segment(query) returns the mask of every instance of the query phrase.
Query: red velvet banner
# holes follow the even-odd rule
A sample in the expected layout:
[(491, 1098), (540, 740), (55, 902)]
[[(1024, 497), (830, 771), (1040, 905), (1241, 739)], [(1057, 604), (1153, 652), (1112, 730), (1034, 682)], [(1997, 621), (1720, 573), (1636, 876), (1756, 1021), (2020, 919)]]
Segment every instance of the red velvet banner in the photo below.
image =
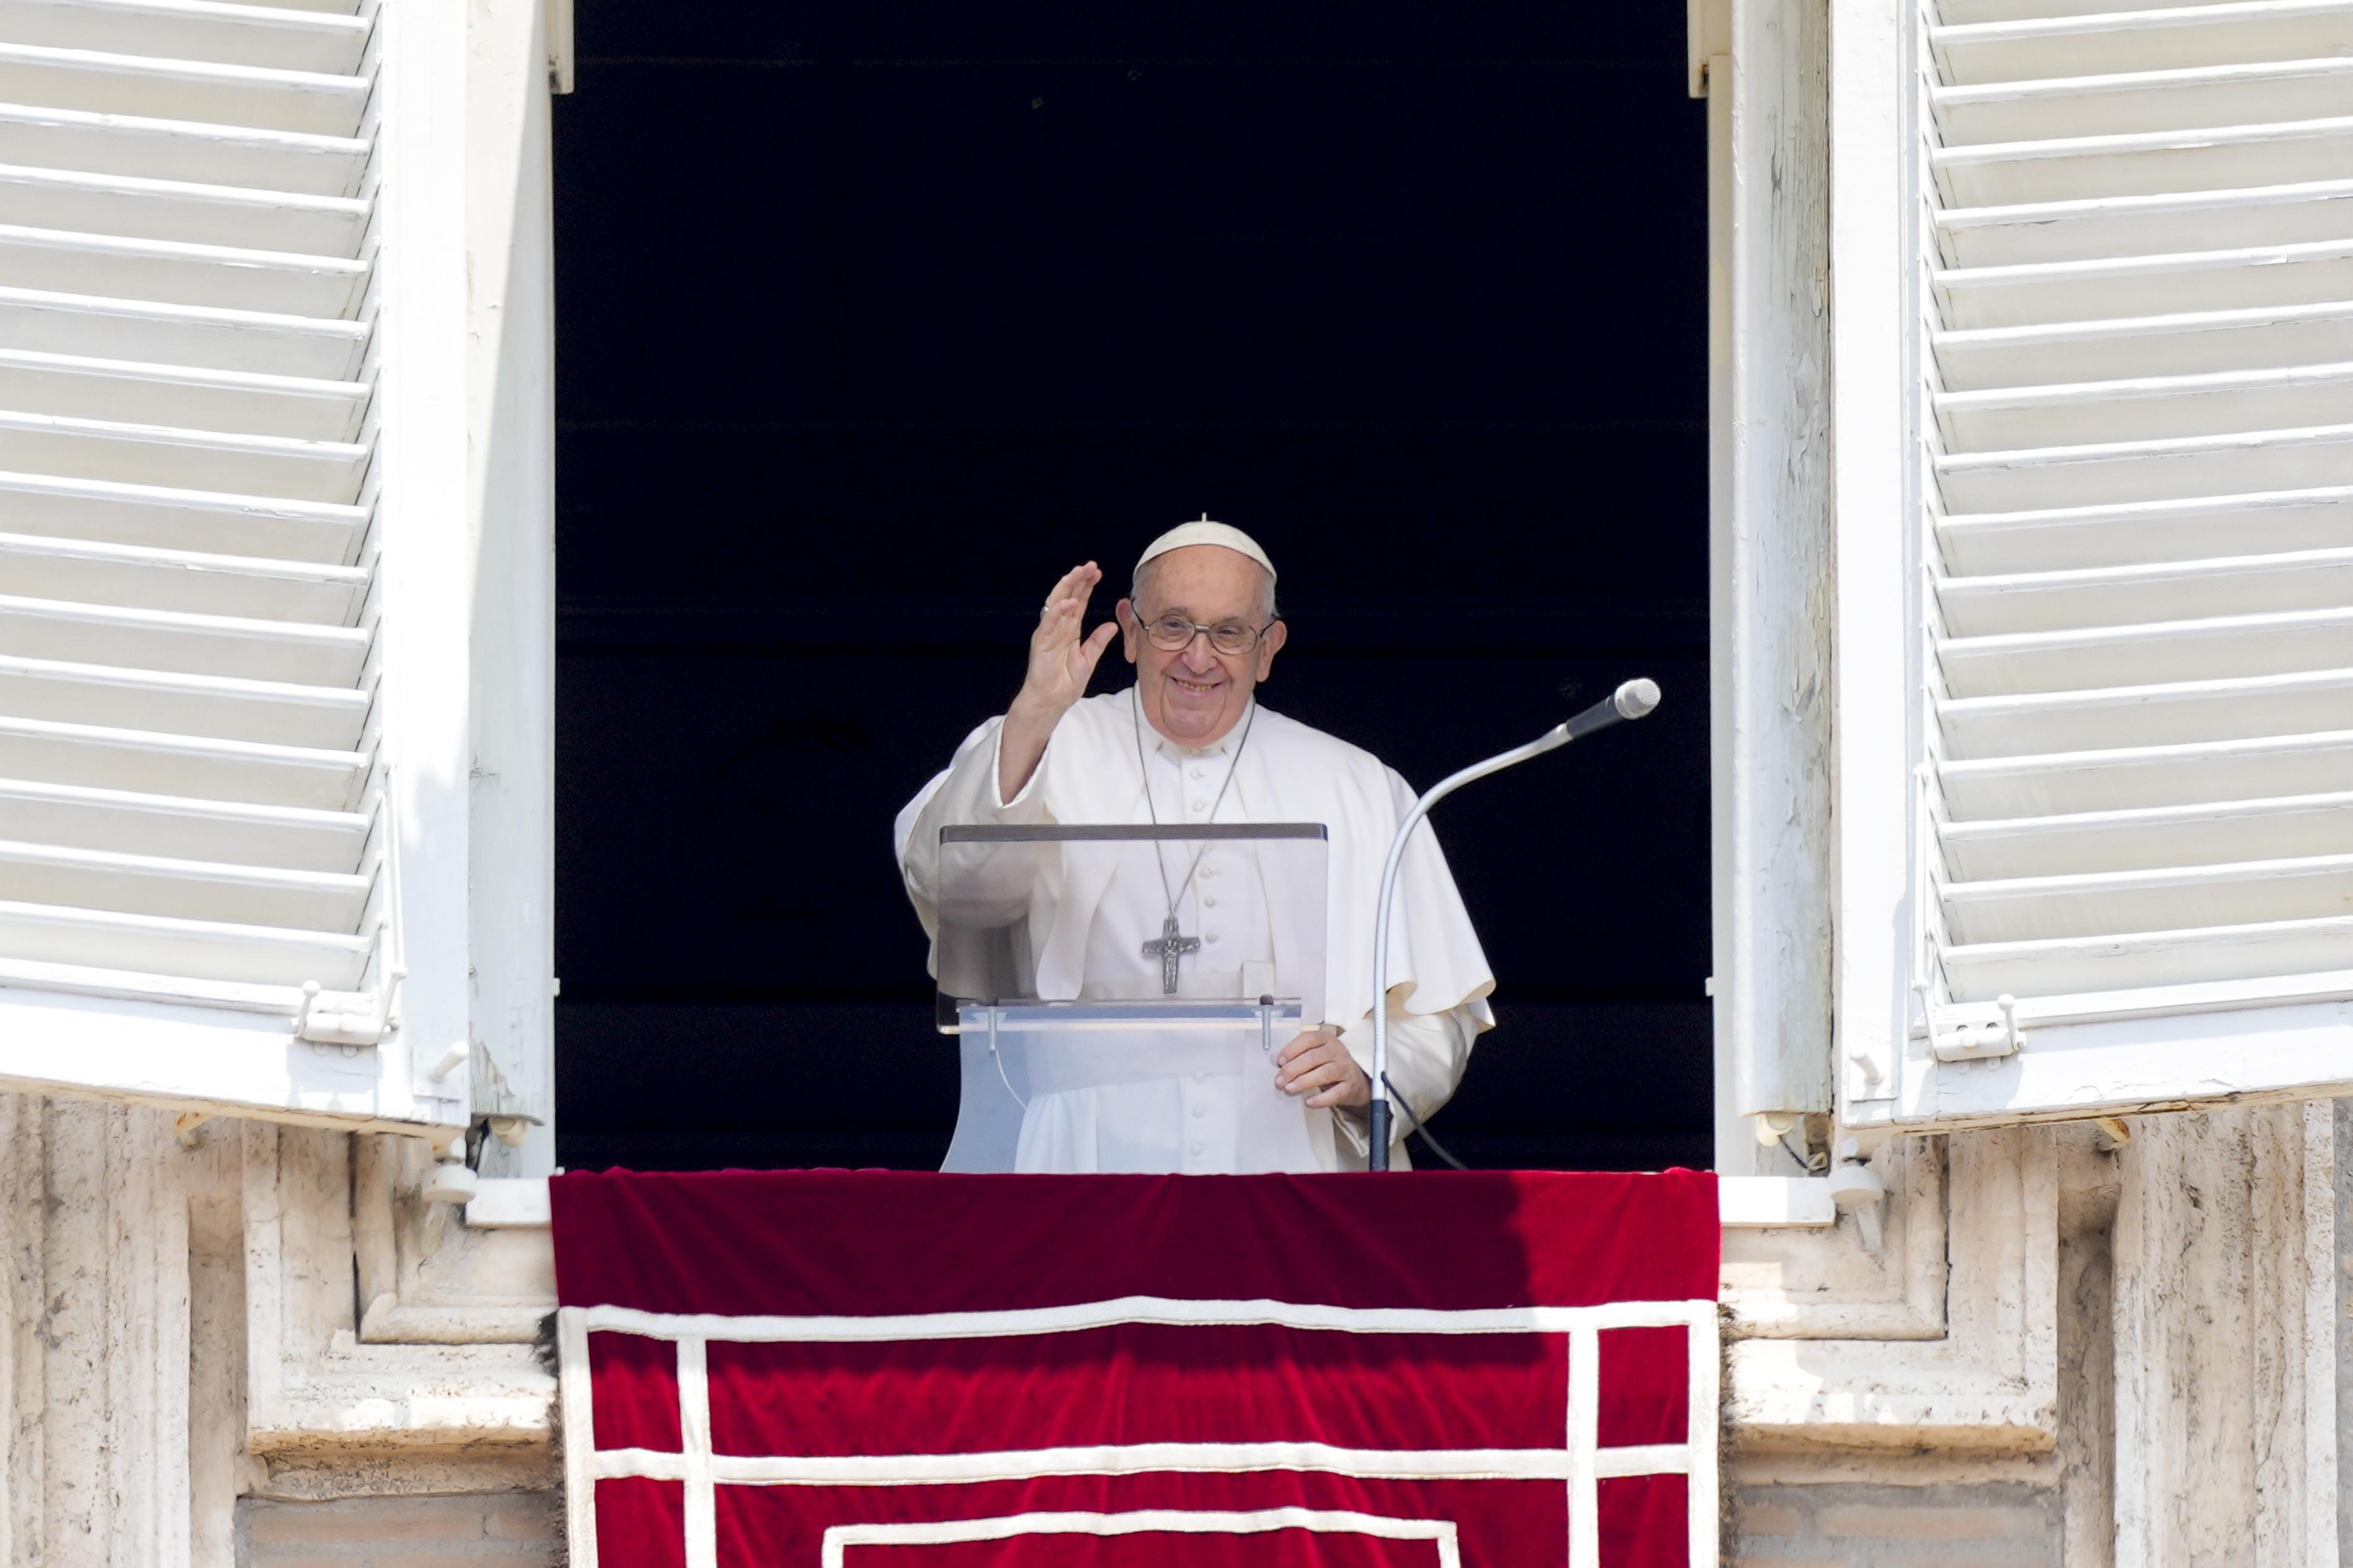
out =
[(1208, 1563), (1272, 1568), (1667, 1567), (1713, 1556), (1715, 1307), (1719, 1238), (1712, 1176), (1680, 1171), (1653, 1175), (1454, 1173), (1289, 1177), (960, 1176), (882, 1173), (566, 1174), (553, 1182), (556, 1259), (569, 1363), (567, 1438), (576, 1475), (595, 1475), (593, 1568), (1155, 1568)]

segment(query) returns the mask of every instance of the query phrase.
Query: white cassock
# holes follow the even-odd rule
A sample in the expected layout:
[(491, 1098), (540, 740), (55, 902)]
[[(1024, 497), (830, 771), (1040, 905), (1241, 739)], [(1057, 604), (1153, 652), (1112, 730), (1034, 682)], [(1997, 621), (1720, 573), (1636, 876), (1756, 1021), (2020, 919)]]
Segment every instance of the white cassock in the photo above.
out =
[[(1009, 802), (997, 793), (998, 718), (983, 724), (896, 819), (897, 847), (909, 893), (937, 952), (940, 829), (953, 826), (1086, 824), (1322, 823), (1328, 829), (1324, 1010), (1359, 1066), (1371, 1069), (1372, 937), (1380, 874), (1395, 832), (1416, 797), (1401, 778), (1365, 751), (1259, 706), (1213, 747), (1184, 749), (1138, 720), (1130, 691), (1085, 698), (1064, 714), (1028, 784)], [(1365, 1110), (1311, 1109), (1248, 1075), (1184, 1071), (1118, 1081), (1033, 1081), (1021, 1118), (1017, 1170), (1215, 1173), (1364, 1168), (1367, 1129)], [(1159, 965), (1142, 948), (1163, 931), (1170, 888), (1182, 887), (1175, 914), (1203, 946), (1185, 964), (1208, 978), (1272, 956), (1278, 924), (1244, 845), (1210, 843), (1188, 882), (1189, 848), (1170, 851), (1168, 883), (1127, 877), (1068, 898), (1043, 885), (1033, 895), (1029, 928), (1042, 934), (1039, 995), (1077, 995), (1080, 972), (1089, 994), (1159, 994)], [(1417, 1116), (1432, 1115), (1454, 1092), (1476, 1034), (1493, 1026), (1491, 973), (1435, 837), (1426, 823), (1417, 829), (1401, 868), (1389, 949), (1389, 1078)], [(1402, 1168), (1407, 1121), (1398, 1115), (1393, 1162)], [(1211, 981), (1217, 994), (1241, 994)]]

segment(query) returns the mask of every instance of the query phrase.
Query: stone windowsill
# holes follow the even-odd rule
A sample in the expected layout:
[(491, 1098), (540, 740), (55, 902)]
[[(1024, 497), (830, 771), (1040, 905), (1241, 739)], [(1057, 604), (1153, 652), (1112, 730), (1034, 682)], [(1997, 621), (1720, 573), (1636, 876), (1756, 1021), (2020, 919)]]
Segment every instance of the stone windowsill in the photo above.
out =
[[(1834, 1225), (1836, 1216), (1826, 1178), (1751, 1176), (1723, 1178), (1718, 1184), (1722, 1225), (1730, 1228), (1826, 1227)], [(466, 1208), (466, 1224), (478, 1229), (542, 1228), (550, 1223), (548, 1187), (545, 1178), (483, 1179), (480, 1193)]]

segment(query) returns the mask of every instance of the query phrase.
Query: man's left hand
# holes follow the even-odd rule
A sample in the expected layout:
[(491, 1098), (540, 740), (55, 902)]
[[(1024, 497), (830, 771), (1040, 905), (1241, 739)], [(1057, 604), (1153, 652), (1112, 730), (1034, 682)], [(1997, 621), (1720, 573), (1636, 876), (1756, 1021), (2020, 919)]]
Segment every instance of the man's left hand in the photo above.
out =
[(1304, 1103), (1313, 1108), (1364, 1106), (1370, 1101), (1370, 1079), (1340, 1041), (1338, 1030), (1327, 1027), (1299, 1035), (1275, 1057), (1277, 1088), (1289, 1094), (1306, 1096)]

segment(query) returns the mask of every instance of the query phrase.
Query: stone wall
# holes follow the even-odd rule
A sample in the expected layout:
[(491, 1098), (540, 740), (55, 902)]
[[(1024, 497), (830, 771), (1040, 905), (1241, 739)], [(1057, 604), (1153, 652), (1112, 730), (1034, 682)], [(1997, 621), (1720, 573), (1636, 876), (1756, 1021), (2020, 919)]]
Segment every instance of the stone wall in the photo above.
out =
[(562, 1562), (562, 1508), (551, 1493), (507, 1492), (466, 1496), (364, 1498), (307, 1503), (247, 1498), (237, 1511), (237, 1568), (541, 1568)]
[(2063, 1568), (2061, 1495), (2053, 1489), (2012, 1481), (1968, 1485), (1784, 1484), (1739, 1486), (1733, 1489), (1733, 1544), (1727, 1557), (1738, 1568)]
[[(1736, 1487), (1731, 1563), (1745, 1568), (2062, 1568), (2058, 1492), (2018, 1482), (1917, 1487), (1843, 1483)], [(237, 1568), (538, 1568), (561, 1562), (562, 1517), (556, 1499), (546, 1493), (510, 1492), (475, 1496), (349, 1499), (317, 1503), (245, 1499), (237, 1510)]]
[(2336, 1198), (2336, 1315), (2338, 1489), (2338, 1549), (2340, 1563), (2353, 1563), (2353, 1098), (2335, 1101), (2334, 1126)]
[[(1921, 1486), (1845, 1483), (1742, 1485), (1732, 1489), (1733, 1532), (1728, 1559), (1738, 1568), (2063, 1568), (2060, 1492), (2052, 1488), (2015, 1482)], [(539, 1568), (562, 1562), (560, 1506), (551, 1493), (508, 1492), (471, 1496), (348, 1499), (317, 1503), (247, 1498), (237, 1510), (237, 1568)]]
[[(2353, 1108), (2248, 1106), (2136, 1119), (2101, 1142), (2089, 1128), (2025, 1129), (1902, 1142), (1877, 1158), (1891, 1194), (1877, 1249), (1853, 1226), (1727, 1233), (1734, 1560), (1755, 1568), (1967, 1563), (2071, 1568), (2334, 1568), (2344, 1526), (2337, 1477), (2353, 1409), (2347, 1308), (2353, 1285)], [(547, 1419), (554, 1386), (532, 1346), (554, 1291), (545, 1230), (472, 1227), (415, 1196), (428, 1155), (406, 1142), (236, 1121), (181, 1122), (157, 1110), (0, 1097), (0, 1568), (449, 1568), (560, 1562)]]

